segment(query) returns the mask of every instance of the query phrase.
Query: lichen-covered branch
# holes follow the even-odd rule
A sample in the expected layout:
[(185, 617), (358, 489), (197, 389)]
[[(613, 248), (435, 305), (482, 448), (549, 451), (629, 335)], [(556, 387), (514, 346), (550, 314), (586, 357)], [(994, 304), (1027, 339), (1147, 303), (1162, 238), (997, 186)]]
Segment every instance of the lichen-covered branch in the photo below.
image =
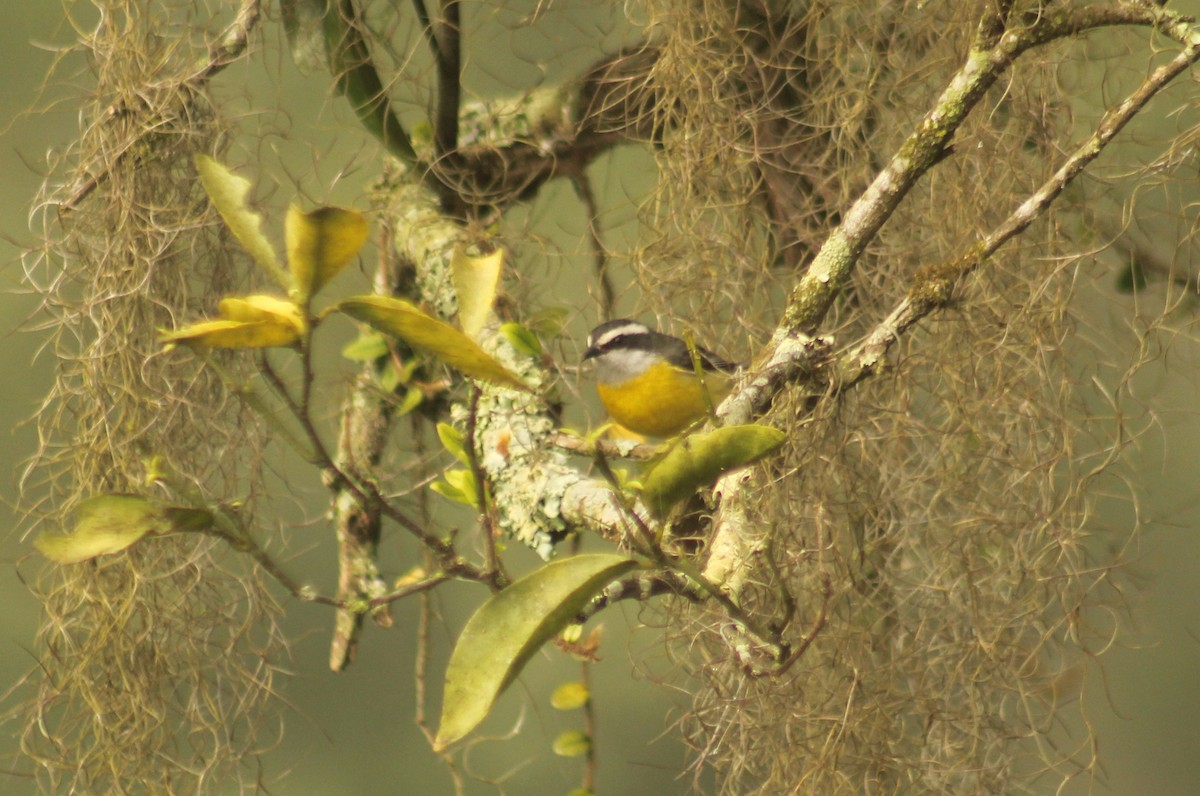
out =
[[(381, 575), (376, 558), (382, 520), (380, 507), (343, 483), (331, 484), (333, 521), (338, 543), (338, 599), (355, 607), (337, 610), (330, 652), (330, 669), (340, 671), (352, 662), (356, 651), (358, 635), (369, 603), (387, 593), (388, 585)], [(342, 421), (335, 463), (340, 471), (359, 478), (370, 477), (378, 464), (388, 437), (392, 405), (378, 388), (371, 374), (362, 373), (342, 410)], [(372, 618), (382, 627), (391, 626), (391, 615), (385, 603), (371, 611)]]
[(1046, 211), (1071, 181), (1083, 171), (1127, 124), (1170, 82), (1200, 60), (1200, 33), (1193, 32), (1189, 37), (1192, 43), (1166, 64), (1158, 68), (1119, 104), (1106, 113), (1091, 136), (1073, 152), (1054, 174), (1000, 224), (957, 259), (949, 263), (923, 269), (916, 274), (908, 296), (860, 343), (839, 359), (834, 378), (839, 389), (845, 389), (877, 371), (887, 351), (907, 329), (948, 301), (954, 286), (962, 277), (984, 264), (1003, 244), (1017, 236)]

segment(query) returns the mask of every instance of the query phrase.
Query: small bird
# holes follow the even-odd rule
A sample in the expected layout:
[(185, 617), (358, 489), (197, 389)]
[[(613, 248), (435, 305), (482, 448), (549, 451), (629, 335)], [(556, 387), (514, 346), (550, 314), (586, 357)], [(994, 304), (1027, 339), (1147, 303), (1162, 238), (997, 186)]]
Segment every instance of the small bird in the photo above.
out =
[[(583, 361), (593, 360), (598, 394), (609, 415), (624, 427), (638, 434), (655, 437), (669, 437), (677, 434), (699, 419), (729, 391), (732, 375), (737, 366), (700, 347), (695, 348), (704, 378), (698, 377), (689, 346), (683, 340), (653, 330), (641, 323), (628, 319), (618, 319), (596, 326), (589, 335)], [(704, 400), (706, 390), (711, 401)]]

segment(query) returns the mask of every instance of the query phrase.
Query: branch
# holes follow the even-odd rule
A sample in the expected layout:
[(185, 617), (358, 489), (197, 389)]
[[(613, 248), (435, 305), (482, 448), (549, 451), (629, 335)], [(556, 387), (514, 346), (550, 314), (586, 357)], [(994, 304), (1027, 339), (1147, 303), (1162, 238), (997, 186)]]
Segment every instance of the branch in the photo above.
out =
[(1087, 167), (1156, 94), (1200, 59), (1200, 33), (1194, 33), (1193, 43), (1165, 65), (1157, 69), (1119, 105), (1107, 112), (1091, 136), (1073, 152), (1057, 171), (990, 233), (976, 242), (967, 253), (948, 264), (926, 268), (918, 273), (909, 293), (883, 322), (878, 325), (863, 342), (841, 358), (838, 367), (839, 388), (843, 389), (876, 372), (884, 354), (905, 330), (948, 301), (954, 286), (962, 277), (979, 267), (1005, 243), (1018, 235), (1045, 212), (1071, 181)]
[(649, 80), (656, 50), (641, 45), (595, 63), (578, 81), (525, 92), (521, 96), (482, 103), (468, 103), (459, 111), (457, 148), (451, 157), (440, 149), (450, 141), (447, 131), (440, 147), (420, 154), (424, 161), (431, 161), (438, 177), (436, 189), (449, 216), (482, 215), (531, 197), (545, 182), (559, 176), (578, 176), (594, 158), (622, 142), (648, 139), (649, 111), (656, 99)]
[(1196, 34), (1180, 16), (1153, 6), (1121, 5), (1080, 8), (1042, 21), (1034, 26), (1004, 33), (990, 49), (980, 47), (995, 37), (981, 34), (958, 73), (954, 75), (930, 111), (845, 216), (841, 225), (829, 236), (806, 273), (792, 290), (772, 346), (787, 335), (815, 330), (850, 277), (863, 252), (917, 181), (948, 152), (953, 135), (987, 92), (1018, 56), (1037, 46), (1103, 27), (1119, 25), (1143, 25), (1155, 28), (1189, 45)]
[[(357, 606), (364, 601), (373, 605), (372, 618), (382, 627), (389, 627), (392, 621), (387, 602), (374, 602), (387, 593), (387, 586), (379, 570), (376, 557), (381, 528), (381, 503), (367, 499), (345, 479), (330, 484), (333, 519), (338, 545), (339, 576), (338, 581), (339, 601), (351, 607), (337, 611), (330, 653), (330, 669), (340, 672), (353, 661), (365, 611)], [(391, 403), (380, 391), (374, 374), (361, 372), (342, 410), (342, 422), (335, 465), (339, 471), (350, 473), (363, 480), (372, 478), (387, 440), (391, 416)]]
[(439, 43), (434, 50), (438, 79), (437, 108), (434, 127), (434, 139), (437, 159), (441, 160), (455, 152), (458, 146), (458, 125), (461, 88), (460, 80), (461, 64), (461, 39), (462, 35), (459, 0), (442, 0), (442, 12), (437, 31), (432, 37)]
[[(1151, 26), (1187, 45), (1170, 63), (1155, 70), (1135, 92), (1105, 116), (1095, 132), (1060, 169), (989, 235), (978, 242), (969, 253), (946, 265), (922, 270), (906, 298), (859, 347), (840, 362), (836, 380), (842, 389), (875, 371), (883, 355), (903, 331), (949, 300), (954, 283), (1031, 224), (1155, 94), (1200, 59), (1200, 34), (1179, 16), (1153, 6), (1119, 5), (1083, 8), (1034, 27), (993, 37), (994, 21), (982, 27), (977, 43), (995, 41), (991, 49), (973, 48), (964, 64), (915, 131), (847, 213), (840, 227), (831, 234), (805, 275), (794, 288), (769, 347), (765, 372), (775, 376), (765, 385), (760, 378), (740, 387), (722, 404), (717, 416), (722, 423), (745, 423), (765, 410), (776, 393), (805, 372), (815, 372), (821, 365), (823, 352), (807, 335), (823, 320), (865, 249), (918, 179), (944, 155), (957, 128), (1019, 54), (1046, 42), (1103, 26), (1134, 24)], [(763, 550), (762, 539), (754, 540), (747, 510), (746, 472), (723, 476), (714, 491), (721, 499), (704, 576), (736, 595), (740, 590), (750, 559)]]

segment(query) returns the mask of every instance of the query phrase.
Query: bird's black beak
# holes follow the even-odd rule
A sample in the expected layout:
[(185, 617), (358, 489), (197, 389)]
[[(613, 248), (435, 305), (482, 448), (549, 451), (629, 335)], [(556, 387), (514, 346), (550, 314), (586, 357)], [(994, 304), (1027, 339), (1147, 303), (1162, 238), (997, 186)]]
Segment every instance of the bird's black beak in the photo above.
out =
[(589, 359), (599, 356), (601, 352), (599, 348), (595, 346), (589, 346), (585, 351), (582, 358), (582, 361), (586, 361)]

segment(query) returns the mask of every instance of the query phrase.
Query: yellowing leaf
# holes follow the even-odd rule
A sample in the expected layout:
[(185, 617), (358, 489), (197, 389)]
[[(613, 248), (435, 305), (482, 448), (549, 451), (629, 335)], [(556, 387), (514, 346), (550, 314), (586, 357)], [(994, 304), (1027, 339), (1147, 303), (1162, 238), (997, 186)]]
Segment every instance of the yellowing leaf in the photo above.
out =
[(218, 306), (219, 319), (202, 321), (159, 335), (162, 343), (176, 343), (204, 348), (255, 348), (292, 346), (299, 341), (306, 328), (305, 321), (296, 304), (280, 297), (265, 295), (253, 295), (244, 297), (231, 297), (223, 299)]
[(212, 515), (200, 510), (158, 506), (146, 499), (131, 495), (100, 495), (85, 500), (76, 508), (74, 529), (68, 534), (40, 534), (34, 543), (35, 547), (49, 559), (59, 564), (77, 563), (102, 555), (119, 552), (131, 546), (149, 534), (160, 534), (176, 531), (198, 531), (212, 525)]
[(430, 316), (411, 303), (396, 298), (381, 296), (357, 296), (342, 301), (336, 308), (382, 332), (404, 339), (411, 346), (424, 350), (467, 376), (494, 384), (528, 392), (529, 388), (520, 382), (513, 374), (470, 339), (451, 326)]
[(279, 264), (274, 248), (262, 232), (262, 217), (247, 205), (246, 198), (251, 186), (249, 180), (237, 175), (212, 158), (205, 155), (196, 155), (195, 162), (202, 184), (212, 203), (236, 238), (259, 265), (265, 269), (274, 281), (287, 291), (291, 286), (290, 278)]
[(637, 566), (637, 562), (617, 555), (595, 554), (575, 556), (552, 562), (519, 579), (484, 603), (469, 620), (457, 642), (447, 668), (442, 713), (434, 748), (439, 751), (462, 738), (485, 718), (496, 698), (517, 675), (525, 663), (542, 645), (575, 619), (587, 602), (607, 584)]
[(203, 348), (226, 348), (241, 349), (289, 346), (298, 341), (299, 335), (273, 324), (265, 323), (250, 323), (235, 321), (216, 320), (200, 322), (160, 335), (160, 343), (176, 343)]
[(305, 329), (305, 322), (299, 307), (292, 301), (278, 296), (258, 294), (241, 297), (226, 297), (219, 302), (218, 315), (220, 319), (250, 322), (268, 322), (292, 326), (298, 331)]
[(334, 207), (322, 207), (307, 213), (294, 204), (289, 207), (285, 222), (285, 238), (288, 265), (299, 302), (305, 303), (349, 263), (366, 241), (370, 227), (365, 216), (357, 211)]
[(568, 730), (559, 735), (553, 743), (552, 748), (555, 754), (565, 757), (580, 757), (586, 755), (591, 749), (591, 738), (580, 730)]
[(552, 693), (550, 701), (551, 706), (558, 710), (571, 710), (581, 707), (587, 703), (590, 698), (590, 693), (588, 688), (584, 683), (576, 681), (561, 684)]
[(763, 425), (751, 424), (721, 428), (705, 433), (690, 435), (679, 442), (643, 476), (643, 500), (653, 513), (660, 518), (665, 517), (673, 506), (700, 488), (710, 485), (723, 473), (758, 461), (779, 447), (787, 437), (783, 431)]
[(468, 255), (463, 247), (459, 246), (453, 253), (451, 260), (452, 278), (458, 301), (459, 315), (459, 326), (468, 337), (477, 339), (485, 323), (494, 302), (500, 275), (505, 259), (505, 250), (500, 246), (487, 255)]

